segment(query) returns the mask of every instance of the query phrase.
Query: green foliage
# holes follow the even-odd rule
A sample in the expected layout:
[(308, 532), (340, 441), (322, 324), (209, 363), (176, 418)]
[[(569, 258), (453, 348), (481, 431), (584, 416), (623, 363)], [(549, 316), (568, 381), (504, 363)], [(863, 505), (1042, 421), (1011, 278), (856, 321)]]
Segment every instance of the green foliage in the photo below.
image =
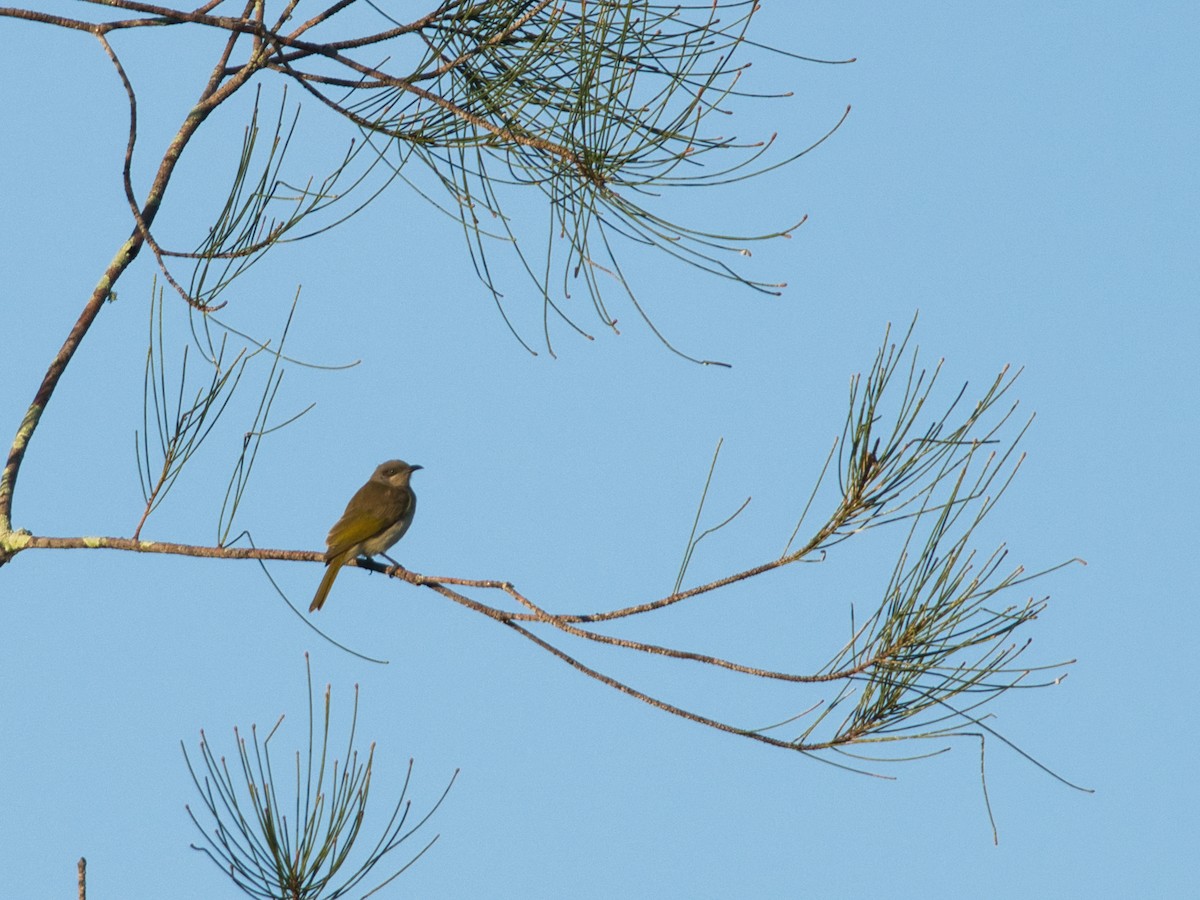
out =
[[(311, 669), (308, 676), (309, 732), (307, 753), (296, 751), (294, 779), (276, 780), (269, 744), (283, 721), (283, 715), (260, 744), (256, 727), (252, 725), (250, 745), (234, 728), (238, 759), (232, 771), (224, 756), (217, 758), (202, 730), (199, 757), (204, 771), (198, 772), (184, 747), (184, 757), (211, 824), (203, 825), (189, 805), (188, 814), (204, 838), (204, 846), (192, 846), (213, 861), (249, 897), (288, 900), (333, 900), (359, 888), (381, 862), (417, 832), (435, 812), (453, 784), (453, 778), (431, 809), (411, 826), (408, 822), (412, 802), (406, 799), (412, 768), (411, 759), (401, 794), (380, 836), (359, 861), (351, 862), (352, 853), (362, 833), (373, 772), (374, 743), (362, 761), (355, 746), (358, 705), (358, 688), (342, 761), (330, 758), (331, 689), (325, 687), (323, 721), (318, 743), (315, 733)], [(369, 896), (400, 875), (434, 844), (436, 835), (401, 866), (361, 896)]]

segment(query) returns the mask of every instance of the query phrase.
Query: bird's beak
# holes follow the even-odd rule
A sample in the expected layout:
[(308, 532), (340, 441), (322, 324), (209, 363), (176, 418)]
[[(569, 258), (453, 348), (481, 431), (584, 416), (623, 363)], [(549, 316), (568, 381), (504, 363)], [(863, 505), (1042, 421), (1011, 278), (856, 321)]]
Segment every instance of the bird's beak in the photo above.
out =
[(410, 465), (409, 468), (410, 472), (418, 470), (423, 469), (424, 467), (420, 465)]

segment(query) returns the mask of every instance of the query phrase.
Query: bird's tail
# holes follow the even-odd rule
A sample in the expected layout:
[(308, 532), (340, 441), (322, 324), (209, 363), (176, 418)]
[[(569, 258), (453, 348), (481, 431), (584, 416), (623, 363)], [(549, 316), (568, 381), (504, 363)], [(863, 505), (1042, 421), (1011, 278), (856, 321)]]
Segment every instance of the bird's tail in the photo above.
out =
[(323, 607), (324, 603), (344, 560), (336, 559), (329, 562), (310, 607), (309, 612), (318, 611)]

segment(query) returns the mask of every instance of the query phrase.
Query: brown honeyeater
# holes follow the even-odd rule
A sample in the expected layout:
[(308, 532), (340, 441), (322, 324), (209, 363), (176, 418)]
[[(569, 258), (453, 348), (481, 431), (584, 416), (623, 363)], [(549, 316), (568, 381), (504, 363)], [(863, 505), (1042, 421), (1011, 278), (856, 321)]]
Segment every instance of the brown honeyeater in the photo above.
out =
[(378, 466), (369, 480), (352, 497), (342, 515), (329, 531), (326, 541), (325, 563), (327, 567), (310, 607), (310, 612), (321, 609), (340, 568), (350, 560), (361, 556), (370, 557), (384, 553), (404, 535), (412, 522), (416, 505), (416, 497), (410, 486), (411, 474), (423, 466), (409, 464), (399, 460), (391, 460)]

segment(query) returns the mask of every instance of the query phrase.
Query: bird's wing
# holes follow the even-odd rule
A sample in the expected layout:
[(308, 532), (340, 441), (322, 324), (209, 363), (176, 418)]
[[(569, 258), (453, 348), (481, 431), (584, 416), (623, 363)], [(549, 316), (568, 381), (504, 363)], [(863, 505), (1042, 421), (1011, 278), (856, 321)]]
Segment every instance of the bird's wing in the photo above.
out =
[[(362, 542), (381, 534), (396, 523), (402, 516), (410, 502), (406, 493), (382, 490), (372, 483), (368, 483), (356, 493), (344, 514), (330, 530), (326, 539), (327, 549), (325, 556), (327, 561), (352, 549)], [(350, 515), (350, 508), (358, 508), (353, 516)], [(368, 502), (355, 503), (361, 499)], [(365, 512), (364, 507), (371, 511)]]

